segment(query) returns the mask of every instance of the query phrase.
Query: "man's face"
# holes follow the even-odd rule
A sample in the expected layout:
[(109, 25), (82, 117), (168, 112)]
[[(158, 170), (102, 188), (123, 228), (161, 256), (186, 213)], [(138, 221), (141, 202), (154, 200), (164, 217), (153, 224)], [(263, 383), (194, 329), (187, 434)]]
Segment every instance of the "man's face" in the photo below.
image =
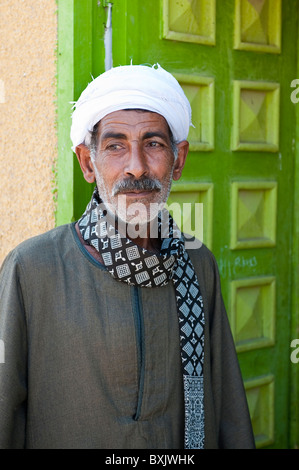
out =
[(171, 145), (169, 130), (166, 120), (159, 114), (144, 111), (128, 110), (122, 110), (111, 113), (103, 118), (99, 123), (97, 139), (97, 152), (92, 162), (100, 196), (110, 212), (117, 214), (119, 218), (127, 222), (143, 224), (155, 217), (157, 213), (157, 208), (161, 209), (167, 200), (171, 185), (174, 170), (178, 164), (175, 161)]

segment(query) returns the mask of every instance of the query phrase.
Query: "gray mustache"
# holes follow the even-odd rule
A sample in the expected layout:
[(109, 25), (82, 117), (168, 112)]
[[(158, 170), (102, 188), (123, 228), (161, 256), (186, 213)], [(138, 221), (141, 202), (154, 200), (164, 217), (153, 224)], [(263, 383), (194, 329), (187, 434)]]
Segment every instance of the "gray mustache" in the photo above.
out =
[(130, 191), (150, 191), (154, 190), (161, 191), (162, 185), (159, 180), (146, 177), (138, 179), (131, 179), (131, 178), (120, 181), (116, 183), (113, 189), (113, 197), (119, 193)]

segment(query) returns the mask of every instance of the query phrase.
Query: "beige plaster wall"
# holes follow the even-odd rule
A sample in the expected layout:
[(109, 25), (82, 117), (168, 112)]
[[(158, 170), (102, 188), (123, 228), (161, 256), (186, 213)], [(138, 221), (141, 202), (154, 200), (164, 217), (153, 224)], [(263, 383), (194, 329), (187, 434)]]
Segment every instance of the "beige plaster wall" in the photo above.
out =
[(8, 252), (23, 240), (43, 232), (54, 227), (53, 177), (53, 173), (57, 152), (56, 147), (55, 110), (56, 88), (55, 82), (56, 68), (57, 18), (56, 12), (57, 8), (55, 0), (1, 0), (0, 5), (0, 178), (0, 265)]

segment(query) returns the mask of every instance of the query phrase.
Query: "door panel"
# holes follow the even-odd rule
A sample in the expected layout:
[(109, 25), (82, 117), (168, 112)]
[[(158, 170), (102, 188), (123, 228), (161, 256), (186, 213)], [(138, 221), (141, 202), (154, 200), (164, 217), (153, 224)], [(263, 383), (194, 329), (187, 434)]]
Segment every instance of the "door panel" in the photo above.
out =
[[(290, 366), (289, 351), (291, 324), (291, 265), (293, 200), (294, 182), (293, 176), (295, 127), (295, 110), (290, 98), (290, 83), (296, 77), (298, 1), (262, 0), (129, 0), (114, 0), (112, 11), (114, 65), (158, 63), (176, 76), (191, 102), (194, 128), (190, 132), (190, 151), (182, 179), (173, 186), (169, 202), (183, 202), (203, 203), (203, 226), (196, 229), (217, 258), (221, 277), (223, 294), (237, 349), (248, 398), (257, 447), (288, 448), (289, 418), (289, 376)], [(102, 25), (105, 20), (105, 2), (93, 1), (92, 58), (92, 76), (103, 72), (103, 36)], [(75, 219), (81, 215), (87, 201), (80, 199), (75, 204)], [(77, 174), (77, 185), (86, 187)], [(81, 80), (81, 90), (88, 84)]]

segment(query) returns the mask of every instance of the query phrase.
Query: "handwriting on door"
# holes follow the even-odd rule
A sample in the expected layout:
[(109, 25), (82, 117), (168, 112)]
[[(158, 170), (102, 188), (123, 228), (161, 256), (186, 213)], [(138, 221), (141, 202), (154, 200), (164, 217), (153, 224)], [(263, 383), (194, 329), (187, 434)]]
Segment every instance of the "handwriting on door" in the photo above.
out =
[(255, 256), (248, 258), (243, 256), (239, 256), (233, 261), (226, 259), (219, 259), (218, 265), (221, 276), (223, 279), (229, 277), (229, 278), (236, 275), (245, 268), (250, 268), (254, 271), (258, 263)]

